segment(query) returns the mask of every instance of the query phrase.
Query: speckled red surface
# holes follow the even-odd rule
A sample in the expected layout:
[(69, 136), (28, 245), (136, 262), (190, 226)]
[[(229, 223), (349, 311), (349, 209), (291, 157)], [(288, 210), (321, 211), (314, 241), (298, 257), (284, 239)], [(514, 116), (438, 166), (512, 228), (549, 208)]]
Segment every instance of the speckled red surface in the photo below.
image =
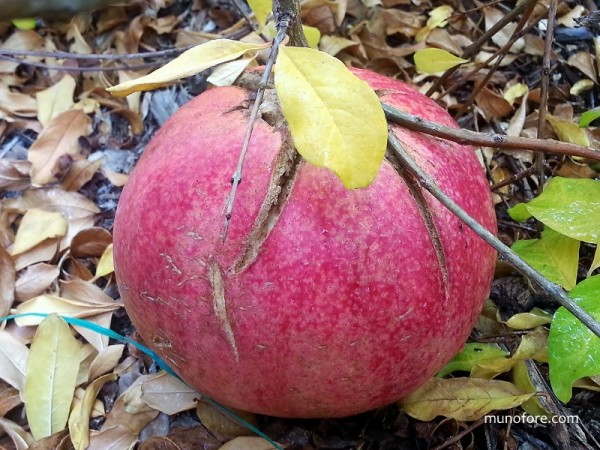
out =
[[(423, 383), (460, 350), (487, 295), (495, 261), (494, 252), (426, 193), (440, 233), (449, 268), (450, 298), (445, 299), (435, 251), (415, 203), (402, 180), (388, 163), (384, 163), (376, 180), (368, 189), (349, 191), (327, 170), (303, 164), (286, 206), (255, 261), (241, 273), (233, 274), (231, 268), (240, 256), (263, 199), (280, 141), (279, 134), (261, 120), (254, 129), (227, 241), (221, 242), (224, 209), (245, 131), (248, 110), (239, 108), (249, 95), (238, 87), (211, 89), (183, 107), (153, 139), (126, 186), (118, 208), (114, 232), (116, 273), (124, 303), (141, 336), (186, 380), (202, 392), (227, 405), (254, 412), (291, 417), (346, 416), (393, 402)], [(398, 138), (441, 187), (479, 221), (495, 232), (495, 218), (485, 177), (472, 149), (397, 129)], [(445, 111), (407, 86), (372, 73), (356, 72), (385, 94), (383, 100), (409, 112), (445, 125), (456, 126)], [(222, 316), (216, 313), (207, 267), (214, 260), (224, 272), (226, 318), (232, 334), (226, 332)]]

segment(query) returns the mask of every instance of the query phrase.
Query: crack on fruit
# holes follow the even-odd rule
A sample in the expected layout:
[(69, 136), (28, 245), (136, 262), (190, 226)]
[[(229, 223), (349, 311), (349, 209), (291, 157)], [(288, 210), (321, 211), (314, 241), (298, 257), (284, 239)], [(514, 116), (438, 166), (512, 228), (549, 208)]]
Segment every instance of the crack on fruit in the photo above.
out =
[(159, 255), (166, 259), (167, 263), (168, 263), (165, 267), (165, 268), (174, 272), (178, 274), (178, 275), (182, 275), (182, 271), (176, 266), (172, 257), (171, 256), (164, 253), (162, 253)]
[(227, 314), (227, 308), (225, 294), (225, 289), (223, 275), (220, 267), (214, 259), (209, 260), (209, 276), (212, 289), (213, 299), (213, 307), (216, 314), (237, 362), (239, 362), (239, 355), (233, 330)]
[(445, 299), (449, 300), (450, 296), (449, 287), (449, 274), (447, 261), (437, 225), (435, 223), (430, 207), (427, 202), (422, 188), (418, 182), (412, 174), (403, 168), (402, 164), (392, 152), (388, 152), (386, 158), (394, 168), (398, 174), (404, 181), (414, 199), (420, 214), (424, 222), (431, 240), (436, 256), (439, 268)]
[(300, 168), (302, 158), (294, 148), (291, 137), (288, 132), (282, 131), (283, 140), (280, 152), (276, 158), (266, 194), (257, 217), (240, 258), (234, 264), (231, 271), (235, 274), (241, 273), (255, 261), (263, 244), (278, 220), (286, 204)]

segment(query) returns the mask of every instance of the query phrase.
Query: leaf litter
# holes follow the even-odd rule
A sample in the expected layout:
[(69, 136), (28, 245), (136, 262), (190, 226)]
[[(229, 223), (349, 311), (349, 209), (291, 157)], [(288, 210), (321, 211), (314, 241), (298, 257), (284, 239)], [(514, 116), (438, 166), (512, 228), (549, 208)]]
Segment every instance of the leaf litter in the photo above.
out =
[[(120, 191), (148, 139), (179, 104), (206, 88), (209, 71), (189, 78), (164, 91), (151, 91), (124, 101), (111, 98), (103, 88), (136, 79), (165, 64), (179, 53), (160, 52), (219, 39), (259, 38), (234, 7), (213, 2), (153, 1), (142, 8), (134, 2), (76, 16), (72, 22), (42, 20), (34, 30), (20, 30), (0, 23), (1, 50), (26, 50), (40, 53), (0, 60), (0, 312), (9, 313), (47, 312), (79, 317), (130, 336), (136, 336), (118, 300), (111, 258), (111, 225)], [(547, 370), (548, 353), (557, 361), (558, 394), (566, 400), (575, 384), (570, 405), (590, 427), (589, 443), (600, 434), (593, 426), (600, 400), (587, 394), (600, 390), (595, 367), (582, 366), (582, 374), (559, 375), (569, 363), (560, 340), (561, 327), (583, 334), (564, 312), (556, 312), (557, 327), (548, 342), (547, 327), (557, 306), (499, 264), (492, 297), (497, 304), (487, 306), (467, 348), (446, 370), (448, 378), (437, 378), (398, 405), (347, 419), (299, 421), (236, 414), (288, 448), (399, 448), (409, 442), (470, 448), (482, 439), (504, 439), (507, 443), (544, 441), (547, 446), (561, 441), (555, 430), (542, 433), (525, 424), (468, 429), (466, 421), (476, 421), (486, 414), (548, 414), (538, 393), (550, 390), (536, 381), (534, 370)], [(77, 368), (75, 386), (62, 386), (46, 406), (62, 418), (44, 431), (23, 413), (30, 349), (34, 348), (41, 318), (23, 317), (0, 330), (0, 446), (18, 449), (46, 445), (62, 448), (127, 448), (143, 439), (140, 448), (270, 448), (271, 444), (257, 437), (168, 374), (158, 371), (155, 363), (133, 348), (81, 327), (65, 327), (54, 320), (52, 335), (62, 336), (49, 354), (70, 358), (71, 371)], [(302, 3), (302, 21), (320, 32), (319, 48), (348, 65), (369, 68), (416, 84), (425, 93), (439, 77), (439, 73), (423, 73), (416, 51), (433, 50), (433, 69), (463, 63), (444, 87), (448, 92), (437, 100), (455, 114), (476, 87), (485, 82), (470, 113), (460, 119), (462, 124), (485, 131), (503, 131), (512, 136), (537, 136), (541, 101), (540, 82), (545, 28), (541, 19), (510, 46), (509, 53), (498, 70), (471, 71), (509, 42), (519, 22), (515, 18), (470, 58), (461, 59), (464, 51), (512, 9), (505, 1), (485, 6), (470, 2), (455, 2), (451, 6), (399, 0), (376, 2), (316, 1)], [(532, 199), (539, 185), (533, 173), (531, 152), (507, 153), (497, 149), (480, 149), (494, 185), (507, 183), (494, 190), (503, 241), (529, 246), (529, 253), (547, 262), (547, 255), (559, 254), (551, 268), (567, 289), (587, 273), (592, 284), (600, 262), (596, 232), (558, 221), (542, 200), (531, 203), (531, 214), (555, 231), (572, 230), (568, 261), (561, 246), (543, 246), (548, 233), (540, 235), (531, 220), (518, 225), (507, 213), (507, 208)], [(558, 11), (560, 33), (550, 54), (552, 71), (544, 136), (599, 147), (593, 118), (581, 129), (578, 121), (597, 106), (597, 57), (593, 41), (564, 41), (587, 11), (579, 5), (562, 2)], [(592, 162), (547, 155), (546, 173), (576, 180), (597, 178), (600, 167)], [(87, 55), (156, 52), (155, 58), (133, 58), (126, 63), (144, 67), (127, 71), (123, 60), (58, 58), (50, 53), (59, 50)], [(233, 73), (250, 62), (236, 63), (212, 80), (229, 84)], [(38, 370), (57, 371), (65, 367), (43, 358)], [(261, 23), (268, 13), (265, 2), (256, 7)], [(572, 291), (585, 301), (588, 283)], [(81, 350), (66, 353), (60, 349), (75, 342)], [(64, 423), (65, 398), (71, 408), (67, 428)], [(28, 399), (34, 416), (43, 403)], [(573, 239), (580, 244), (579, 263), (573, 251)], [(75, 69), (66, 73), (53, 69), (56, 65)], [(260, 48), (247, 44), (251, 54)], [(569, 357), (581, 357), (581, 348)]]

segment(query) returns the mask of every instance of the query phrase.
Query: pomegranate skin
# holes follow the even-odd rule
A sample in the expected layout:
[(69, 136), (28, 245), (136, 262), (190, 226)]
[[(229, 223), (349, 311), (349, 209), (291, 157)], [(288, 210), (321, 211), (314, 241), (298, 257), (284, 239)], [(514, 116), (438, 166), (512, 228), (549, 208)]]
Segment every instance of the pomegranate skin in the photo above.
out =
[[(287, 200), (267, 235), (255, 251), (247, 251), (273, 170), (286, 135), (259, 118), (253, 133), (227, 239), (222, 241), (225, 206), (247, 124), (251, 93), (236, 87), (212, 88), (182, 107), (152, 139), (124, 190), (119, 203), (114, 228), (115, 271), (124, 304), (140, 335), (191, 387), (228, 406), (257, 413), (298, 418), (346, 416), (389, 404), (416, 389), (446, 364), (461, 349), (488, 294), (495, 262), (495, 252), (427, 193), (424, 194), (440, 237), (446, 264), (446, 276), (440, 267), (434, 246), (414, 197), (390, 163), (384, 162), (375, 181), (366, 189), (348, 191), (330, 171), (301, 162)], [(491, 231), (496, 232), (495, 216), (486, 179), (472, 148), (394, 127), (394, 131), (408, 152), (451, 198)], [(446, 126), (457, 126), (444, 109), (406, 85), (368, 71), (354, 70), (355, 74), (370, 84), (384, 101), (400, 109)]]

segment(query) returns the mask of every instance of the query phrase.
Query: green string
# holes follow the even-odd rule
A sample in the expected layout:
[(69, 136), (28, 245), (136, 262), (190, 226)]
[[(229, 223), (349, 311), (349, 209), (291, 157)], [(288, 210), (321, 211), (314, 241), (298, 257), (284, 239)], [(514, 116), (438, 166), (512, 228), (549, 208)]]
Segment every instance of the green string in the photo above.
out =
[[(79, 326), (109, 337), (121, 342), (125, 342), (132, 345), (137, 349), (144, 353), (154, 360), (157, 364), (161, 368), (171, 375), (183, 381), (166, 363), (159, 355), (149, 348), (132, 339), (89, 321), (73, 317), (58, 315), (67, 323), (74, 326)], [(281, 446), (266, 435), (257, 428), (234, 413), (227, 408), (216, 401), (202, 394), (202, 397), (216, 408), (235, 421), (268, 442), (277, 450), (283, 450)], [(27, 317), (37, 317), (46, 318), (50, 314), (42, 313), (24, 313), (0, 317), (0, 323), (10, 320)]]

